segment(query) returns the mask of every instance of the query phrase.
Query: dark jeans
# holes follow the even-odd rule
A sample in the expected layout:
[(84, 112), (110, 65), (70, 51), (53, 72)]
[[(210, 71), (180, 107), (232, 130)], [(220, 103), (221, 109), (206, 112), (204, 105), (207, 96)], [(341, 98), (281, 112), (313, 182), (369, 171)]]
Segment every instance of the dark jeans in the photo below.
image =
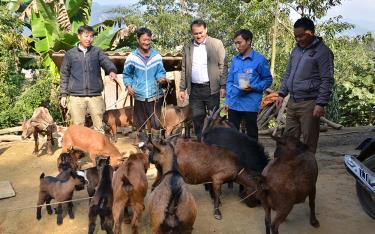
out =
[(252, 138), (258, 140), (258, 134), (257, 117), (258, 113), (256, 112), (246, 112), (229, 109), (228, 116), (228, 120), (235, 125), (238, 130), (240, 127), (241, 120), (244, 120), (245, 124), (246, 130), (247, 135)]
[(143, 101), (135, 100), (134, 107), (134, 125), (137, 129), (141, 127), (142, 126), (140, 130), (145, 128), (147, 124), (145, 123), (147, 119), (151, 116), (155, 109), (155, 112), (156, 116), (154, 115), (150, 118), (151, 122), (151, 127), (154, 129), (159, 130), (160, 128), (160, 119), (161, 109), (163, 101), (163, 98), (159, 98), (158, 100), (149, 102)]
[(220, 102), (220, 93), (210, 95), (210, 89), (209, 85), (198, 85), (192, 84), (191, 91), (189, 99), (189, 103), (191, 107), (193, 116), (194, 131), (196, 135), (198, 140), (200, 141), (202, 133), (203, 124), (208, 110), (212, 110), (215, 108), (219, 108)]

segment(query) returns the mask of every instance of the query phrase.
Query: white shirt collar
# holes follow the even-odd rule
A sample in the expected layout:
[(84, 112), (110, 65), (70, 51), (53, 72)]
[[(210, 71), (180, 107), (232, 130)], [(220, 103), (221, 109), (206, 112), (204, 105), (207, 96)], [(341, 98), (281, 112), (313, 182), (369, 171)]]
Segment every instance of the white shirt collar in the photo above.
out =
[(83, 46), (80, 45), (82, 44), (78, 44), (78, 48), (84, 52), (85, 53), (86, 53), (88, 49), (83, 47)]
[(194, 40), (193, 44), (196, 46), (202, 45), (206, 45), (206, 44), (207, 36), (203, 42), (199, 44)]

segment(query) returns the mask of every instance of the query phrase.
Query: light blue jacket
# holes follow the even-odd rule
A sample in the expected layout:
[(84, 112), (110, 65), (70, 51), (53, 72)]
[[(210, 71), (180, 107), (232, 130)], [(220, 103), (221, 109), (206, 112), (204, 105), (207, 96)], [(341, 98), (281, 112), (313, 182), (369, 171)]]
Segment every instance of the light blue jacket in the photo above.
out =
[(160, 54), (155, 50), (151, 49), (151, 52), (148, 58), (144, 58), (140, 53), (138, 49), (135, 49), (127, 58), (125, 62), (123, 71), (124, 83), (126, 87), (130, 85), (134, 89), (135, 95), (136, 100), (144, 101), (145, 99), (152, 98), (156, 97), (158, 95), (163, 96), (163, 91), (159, 86), (156, 81), (166, 76), (166, 72), (163, 66), (162, 58)]
[[(228, 74), (227, 82), (226, 87), (227, 92), (225, 104), (226, 103), (230, 109), (238, 111), (251, 112), (259, 112), (263, 91), (267, 89), (272, 83), (272, 77), (268, 63), (268, 62), (264, 56), (253, 49), (252, 50), (249, 55), (245, 58), (240, 54), (233, 57)], [(239, 88), (238, 75), (240, 73), (246, 73), (246, 70), (249, 74), (248, 77), (252, 91), (248, 92), (244, 91)]]

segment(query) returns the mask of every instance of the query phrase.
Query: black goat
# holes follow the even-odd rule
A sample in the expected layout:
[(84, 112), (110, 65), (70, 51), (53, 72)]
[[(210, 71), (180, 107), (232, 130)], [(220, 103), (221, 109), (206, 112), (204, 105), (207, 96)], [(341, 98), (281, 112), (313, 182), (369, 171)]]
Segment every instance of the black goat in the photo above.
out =
[(95, 228), (96, 224), (96, 218), (98, 214), (100, 216), (101, 224), (101, 229), (111, 234), (113, 233), (112, 229), (114, 221), (113, 220), (112, 210), (113, 198), (113, 191), (111, 186), (113, 170), (111, 166), (109, 165), (110, 161), (110, 157), (96, 157), (96, 165), (99, 176), (99, 183), (94, 195), (90, 202), (89, 215), (89, 229), (88, 233), (90, 234), (94, 233)]

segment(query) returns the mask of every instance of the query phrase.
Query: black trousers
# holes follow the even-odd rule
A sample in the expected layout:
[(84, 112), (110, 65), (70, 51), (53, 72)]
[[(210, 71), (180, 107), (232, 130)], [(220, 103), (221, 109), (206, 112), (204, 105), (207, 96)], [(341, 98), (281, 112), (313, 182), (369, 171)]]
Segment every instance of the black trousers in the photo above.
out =
[(257, 117), (258, 113), (256, 112), (246, 112), (229, 109), (228, 116), (228, 120), (235, 125), (238, 130), (240, 127), (241, 120), (244, 120), (245, 124), (246, 130), (247, 135), (252, 138), (258, 140), (258, 136)]
[(220, 93), (210, 95), (211, 91), (209, 85), (200, 85), (192, 84), (191, 89), (189, 100), (190, 105), (192, 110), (193, 118), (194, 131), (196, 135), (198, 140), (200, 141), (202, 133), (203, 124), (208, 110), (212, 110), (215, 108), (219, 108), (220, 102)]
[(155, 115), (154, 115), (150, 118), (151, 122), (151, 127), (154, 129), (159, 130), (160, 128), (160, 119), (161, 109), (163, 101), (163, 98), (156, 99), (158, 100), (147, 102), (148, 101), (143, 101), (135, 100), (134, 107), (134, 115), (133, 119), (134, 125), (137, 129), (141, 127), (142, 125), (141, 129), (145, 129), (147, 124), (145, 122), (153, 113), (155, 110)]

